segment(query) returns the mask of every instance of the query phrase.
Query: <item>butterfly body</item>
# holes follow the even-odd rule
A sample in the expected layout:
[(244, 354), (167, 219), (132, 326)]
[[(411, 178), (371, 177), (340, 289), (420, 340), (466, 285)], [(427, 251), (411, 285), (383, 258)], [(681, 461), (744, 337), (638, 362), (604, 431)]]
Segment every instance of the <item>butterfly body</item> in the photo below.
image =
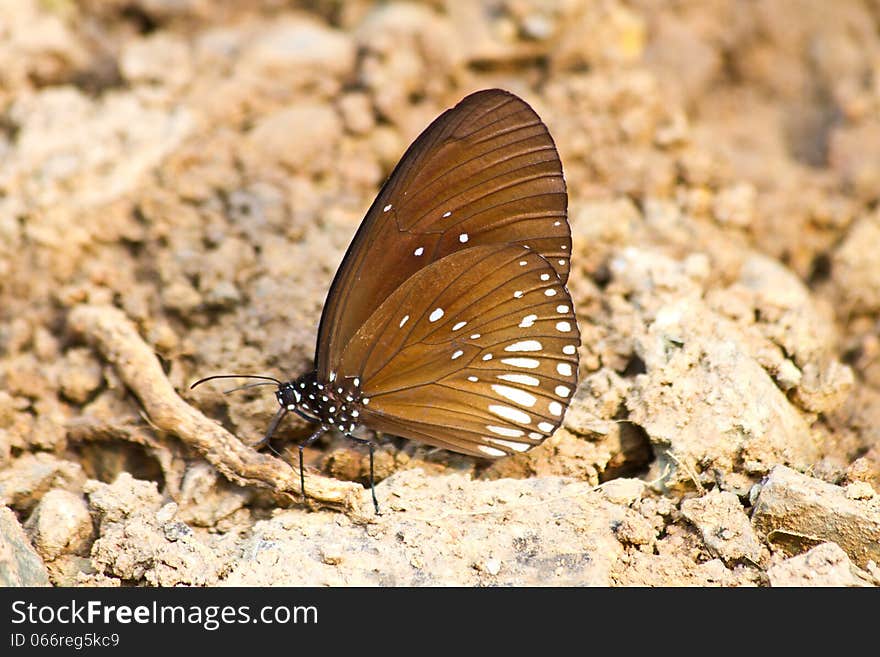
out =
[(279, 411), (266, 433), (266, 441), (288, 411), (318, 425), (300, 449), (335, 427), (349, 437), (358, 425), (473, 456), (496, 458), (525, 451), (542, 442), (558, 428), (577, 384), (579, 334), (572, 301), (565, 286), (570, 272), (571, 238), (567, 215), (567, 195), (560, 159), (546, 126), (526, 102), (507, 91), (492, 89), (472, 94), (438, 117), (410, 146), (369, 209), (339, 267), (325, 301), (318, 334), (314, 371), (278, 386)]
[(295, 380), (281, 384), (276, 391), (276, 397), (282, 409), (289, 411), (296, 412), (309, 421), (321, 424), (327, 431), (335, 427), (346, 433), (353, 432), (359, 423), (360, 410), (363, 406), (363, 395), (352, 379), (331, 382), (318, 380), (316, 371), (312, 371)]

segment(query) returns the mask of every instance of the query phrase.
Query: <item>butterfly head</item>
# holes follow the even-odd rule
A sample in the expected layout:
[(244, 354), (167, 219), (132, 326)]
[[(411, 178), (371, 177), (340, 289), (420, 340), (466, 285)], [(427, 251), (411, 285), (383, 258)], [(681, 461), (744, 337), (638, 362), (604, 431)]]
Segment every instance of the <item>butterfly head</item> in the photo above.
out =
[(275, 393), (276, 399), (281, 407), (289, 411), (296, 411), (303, 398), (302, 391), (297, 389), (297, 381), (287, 381), (289, 382), (280, 383)]
[(280, 407), (272, 421), (261, 444), (266, 444), (269, 440), (277, 427), (288, 412), (293, 412), (309, 422), (320, 422), (320, 417), (316, 415), (315, 410), (309, 400), (315, 400), (314, 392), (317, 388), (315, 372), (303, 375), (297, 379), (284, 382), (276, 381), (277, 385), (275, 395)]
[(278, 383), (275, 395), (280, 407), (279, 412), (293, 412), (311, 422), (320, 421), (320, 414), (316, 412), (320, 406), (321, 392), (325, 388), (318, 385), (316, 372), (312, 371), (305, 374), (294, 380)]
[(223, 392), (228, 393), (257, 386), (274, 384), (276, 388), (275, 395), (280, 407), (272, 421), (265, 437), (259, 442), (258, 447), (264, 445), (272, 435), (277, 427), (288, 412), (293, 412), (309, 422), (321, 421), (320, 414), (316, 413), (317, 408), (314, 403), (316, 397), (315, 392), (324, 388), (317, 384), (315, 371), (302, 376), (297, 379), (284, 382), (272, 377), (257, 375), (227, 374), (210, 376), (199, 380), (192, 384), (191, 389), (209, 380), (231, 378), (245, 378), (258, 379), (258, 381), (234, 387)]

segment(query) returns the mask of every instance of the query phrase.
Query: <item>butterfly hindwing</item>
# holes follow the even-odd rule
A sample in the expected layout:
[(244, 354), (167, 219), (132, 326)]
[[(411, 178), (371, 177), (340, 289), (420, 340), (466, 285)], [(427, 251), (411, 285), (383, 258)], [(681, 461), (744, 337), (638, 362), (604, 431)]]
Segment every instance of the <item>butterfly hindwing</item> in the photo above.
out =
[(359, 377), (363, 399), (361, 421), (369, 427), (464, 453), (494, 457), (525, 450), (540, 442), (558, 428), (576, 385), (579, 334), (570, 297), (555, 269), (538, 253), (520, 246), (477, 246), (455, 252), (420, 270), (390, 295), (363, 324), (342, 354), (339, 366), (345, 377)]

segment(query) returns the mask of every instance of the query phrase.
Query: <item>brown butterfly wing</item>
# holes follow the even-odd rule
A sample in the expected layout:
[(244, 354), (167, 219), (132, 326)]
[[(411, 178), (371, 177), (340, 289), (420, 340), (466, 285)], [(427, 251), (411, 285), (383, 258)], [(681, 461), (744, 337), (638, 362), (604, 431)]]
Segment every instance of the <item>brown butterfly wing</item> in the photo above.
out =
[(525, 245), (545, 258), (563, 284), (568, 279), (571, 245), (570, 232), (566, 217), (567, 198), (560, 160), (547, 128), (529, 105), (509, 92), (494, 89), (474, 93), (436, 119), (407, 150), (367, 213), (338, 270), (327, 297), (319, 331), (316, 363), (320, 379), (339, 366), (343, 351), (380, 304), (418, 272), (450, 254), (479, 245)]
[(359, 421), (368, 427), (459, 452), (491, 458), (526, 450), (551, 435), (560, 424), (576, 385), (579, 336), (571, 300), (559, 274), (542, 255), (521, 246), (475, 246), (452, 253), (420, 270), (394, 291), (372, 314), (343, 349), (338, 371), (346, 378), (357, 377), (363, 397)]

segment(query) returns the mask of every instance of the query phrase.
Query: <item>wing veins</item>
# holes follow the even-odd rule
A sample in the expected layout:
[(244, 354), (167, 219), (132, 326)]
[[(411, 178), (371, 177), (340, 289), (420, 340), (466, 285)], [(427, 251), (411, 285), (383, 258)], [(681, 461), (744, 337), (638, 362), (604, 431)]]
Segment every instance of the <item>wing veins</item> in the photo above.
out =
[[(455, 172), (461, 167), (466, 165), (480, 158), (484, 157), (502, 149), (507, 148), (536, 137), (536, 135), (531, 135), (515, 142), (508, 142), (500, 145), (487, 151), (480, 152), (469, 159), (461, 162), (454, 168), (446, 170), (441, 174), (423, 184), (418, 190), (414, 190), (413, 196), (416, 196), (425, 189), (438, 182)], [(546, 150), (556, 150), (552, 144), (543, 145), (532, 150), (519, 152), (512, 157), (529, 154)], [(492, 166), (508, 161), (510, 158), (493, 161)]]
[[(475, 129), (470, 132), (464, 133), (460, 136), (453, 136), (453, 139), (464, 141), (476, 133), (486, 129), (499, 122), (507, 119), (512, 116), (525, 109), (519, 110), (494, 119), (488, 123)], [(484, 116), (494, 112), (515, 101), (515, 97), (509, 95), (496, 105), (490, 108), (483, 109), (481, 112)], [(469, 118), (480, 109), (477, 105), (464, 118)], [(464, 119), (459, 124), (464, 123)]]
[[(518, 279), (534, 273), (537, 270), (533, 269), (524, 272), (512, 278), (506, 279), (466, 306), (457, 314), (460, 316), (475, 305), (482, 301), (501, 287)], [(555, 282), (546, 281), (546, 284), (535, 287), (528, 288), (529, 293), (544, 289), (548, 289), (555, 283), (562, 284), (558, 277)], [(517, 310), (508, 312), (492, 319), (493, 322), (508, 316), (522, 312), (522, 308)], [(489, 309), (494, 309), (509, 302), (509, 298), (505, 298), (504, 300), (491, 306)], [(441, 329), (439, 326), (425, 336), (426, 339)], [(507, 264), (516, 260), (519, 260), (521, 256), (517, 256), (510, 259)], [(484, 324), (475, 324), (475, 328), (486, 325)], [(560, 317), (568, 317), (565, 315), (560, 315)], [(547, 303), (551, 303), (548, 298)], [(525, 296), (526, 291), (523, 290)], [(541, 255), (533, 252), (536, 255)]]
[(543, 127), (544, 131), (543, 134), (548, 134), (546, 127), (540, 120), (535, 121), (534, 118), (532, 121), (509, 126), (503, 129), (497, 130), (486, 136), (476, 139), (471, 143), (478, 144), (522, 130), (537, 127)]
[[(425, 218), (439, 207), (451, 205), (452, 200), (465, 195), (475, 189), (483, 187), (503, 177), (535, 166), (535, 162), (509, 170), (476, 183), (449, 196), (442, 203), (437, 203), (428, 211), (424, 212), (414, 221), (410, 225), (415, 227), (422, 223)], [(521, 177), (499, 186), (481, 194), (469, 202), (459, 204), (458, 207), (466, 207), (480, 201), (507, 190), (529, 183), (544, 179), (561, 178), (559, 172), (550, 172)], [(544, 192), (540, 194), (517, 197), (514, 201), (521, 201), (522, 199), (551, 194), (556, 194), (560, 192)], [(469, 216), (476, 216), (481, 213), (476, 213)], [(424, 233), (433, 231), (420, 231)]]
[[(406, 336), (401, 344), (406, 345), (417, 325), (425, 316), (432, 305), (436, 303), (438, 298), (445, 294), (447, 290), (465, 274), (468, 270), (463, 270), (447, 282), (446, 286), (435, 295), (430, 303), (426, 304), (426, 308), (417, 319), (407, 333)], [(386, 367), (396, 354), (393, 354), (383, 362), (380, 367), (375, 370), (377, 373)], [(499, 251), (500, 248), (485, 255), (482, 259), (473, 265), (475, 265), (482, 261), (484, 261)], [(371, 345), (370, 352), (371, 353), (379, 338), (378, 333)], [(366, 363), (366, 359), (365, 358), (361, 365), (362, 370)], [(411, 279), (406, 279), (402, 285), (404, 285)], [(389, 316), (393, 317), (393, 313), (389, 313)], [(424, 270), (423, 267), (419, 272)]]
[[(544, 218), (561, 217), (565, 218), (568, 214), (564, 211), (560, 212), (555, 212), (537, 211), (503, 218), (494, 223), (481, 226), (479, 231), (475, 232), (474, 235), (479, 235), (494, 229), (501, 228), (523, 221), (535, 220), (539, 220)], [(457, 222), (448, 226), (442, 233), (446, 233), (466, 222), (475, 215), (470, 215), (461, 219)], [(526, 198), (534, 198), (532, 197), (523, 197)]]
[[(489, 368), (471, 368), (474, 372), (483, 374), (504, 373), (508, 374), (512, 373), (516, 374), (520, 372), (510, 370), (511, 369)], [(571, 383), (567, 379), (557, 378), (557, 377), (542, 373), (528, 374), (538, 379), (539, 376), (560, 384)], [(457, 373), (457, 372), (446, 376), (440, 380), (445, 380)], [(523, 390), (529, 390), (533, 387), (525, 388)], [(500, 379), (498, 380), (507, 383), (504, 379)], [(527, 372), (521, 372), (523, 375)], [(572, 361), (564, 361), (570, 363)], [(522, 386), (526, 384), (518, 384)]]

